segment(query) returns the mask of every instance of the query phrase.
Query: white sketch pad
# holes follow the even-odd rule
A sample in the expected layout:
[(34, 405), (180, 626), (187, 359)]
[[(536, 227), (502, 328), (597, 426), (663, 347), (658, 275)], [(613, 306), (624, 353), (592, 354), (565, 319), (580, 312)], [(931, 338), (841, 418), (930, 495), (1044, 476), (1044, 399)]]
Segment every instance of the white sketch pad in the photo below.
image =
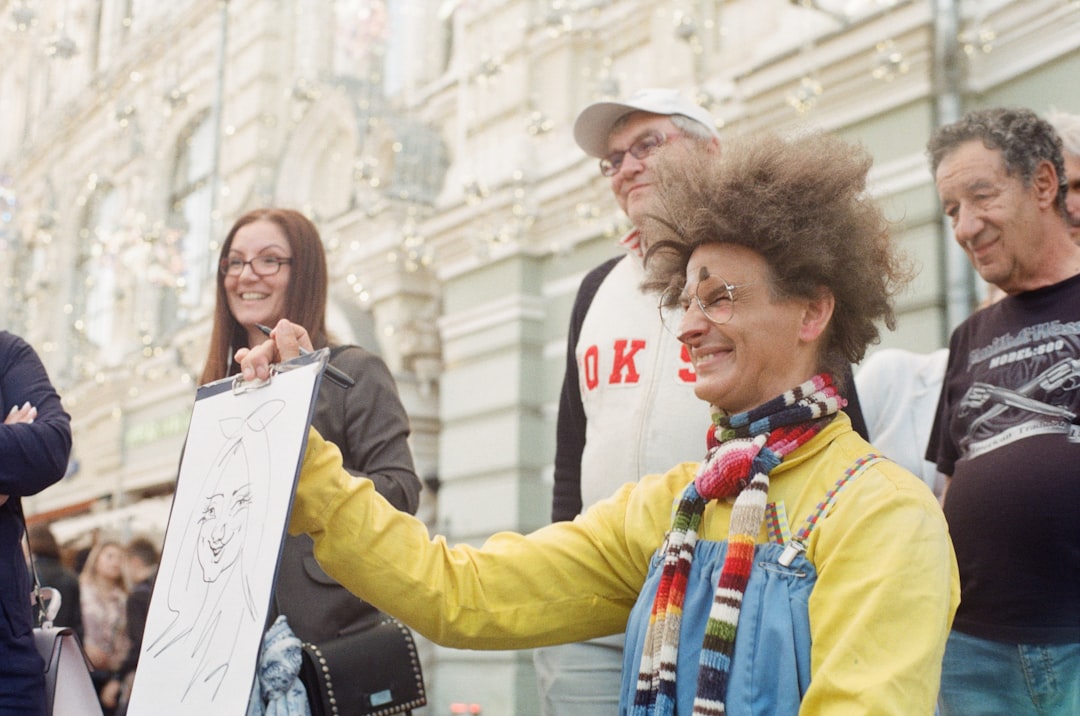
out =
[(230, 378), (199, 387), (193, 408), (128, 711), (130, 716), (245, 715), (252, 688), (283, 540), (323, 369), (327, 361), (327, 348), (279, 365), (268, 382), (252, 384)]

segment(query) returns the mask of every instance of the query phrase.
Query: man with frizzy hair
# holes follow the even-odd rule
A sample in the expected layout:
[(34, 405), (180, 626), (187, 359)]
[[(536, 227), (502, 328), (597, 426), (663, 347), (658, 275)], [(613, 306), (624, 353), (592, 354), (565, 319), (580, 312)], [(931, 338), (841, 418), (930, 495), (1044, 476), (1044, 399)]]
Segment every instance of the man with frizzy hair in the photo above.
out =
[(1051, 125), (1027, 109), (976, 109), (932, 135), (928, 148), (940, 201), (958, 242), (981, 277), (1008, 295), (974, 314), (955, 329), (949, 342), (949, 358), (927, 456), (947, 478), (944, 508), (959, 565), (963, 597), (948, 641), (943, 667), (940, 704), (942, 716), (977, 714), (1033, 714), (1072, 715), (1080, 713), (1080, 532), (1076, 516), (1080, 498), (1080, 426), (1080, 247), (1071, 239), (1065, 218), (1067, 191), (1061, 141)]
[[(336, 447), (311, 431), (288, 529), (312, 535), (320, 565), (353, 592), (445, 646), (476, 649), (531, 648), (626, 633), (618, 715), (629, 716), (825, 714), (932, 715), (945, 643), (960, 594), (956, 566), (941, 507), (918, 478), (880, 455), (852, 429), (834, 373), (858, 359), (894, 317), (893, 298), (910, 275), (896, 255), (883, 209), (866, 192), (868, 153), (828, 134), (791, 138), (744, 139), (718, 157), (706, 154), (680, 162), (666, 173), (664, 151), (657, 154), (660, 181), (654, 217), (647, 225), (649, 285), (664, 287), (658, 309), (664, 323), (688, 349), (696, 374), (695, 395), (711, 408), (711, 426), (686, 420), (683, 430), (708, 434), (705, 457), (626, 484), (576, 517), (527, 534), (497, 533), (480, 546), (448, 544), (420, 521), (391, 507), (368, 480), (348, 475)], [(282, 320), (267, 343), (236, 352), (245, 378), (267, 377), (271, 362), (294, 357), (311, 343), (302, 327)]]
[[(661, 324), (657, 311), (658, 291), (641, 291), (648, 237), (637, 228), (651, 210), (660, 188), (653, 160), (660, 151), (675, 165), (700, 155), (716, 158), (723, 153), (714, 118), (703, 108), (675, 89), (642, 89), (625, 99), (598, 101), (582, 109), (574, 124), (574, 139), (585, 153), (597, 159), (601, 174), (607, 177), (614, 200), (634, 225), (619, 241), (622, 253), (587, 272), (575, 297), (568, 332), (566, 362), (557, 418), (552, 514), (553, 521), (570, 520), (623, 485), (680, 462), (699, 458), (705, 435), (685, 428), (707, 418), (707, 411), (694, 394), (695, 372), (686, 346)], [(542, 716), (609, 716), (616, 709), (623, 656), (621, 635), (536, 650), (534, 654)], [(848, 411), (860, 434), (866, 435), (851, 384)]]

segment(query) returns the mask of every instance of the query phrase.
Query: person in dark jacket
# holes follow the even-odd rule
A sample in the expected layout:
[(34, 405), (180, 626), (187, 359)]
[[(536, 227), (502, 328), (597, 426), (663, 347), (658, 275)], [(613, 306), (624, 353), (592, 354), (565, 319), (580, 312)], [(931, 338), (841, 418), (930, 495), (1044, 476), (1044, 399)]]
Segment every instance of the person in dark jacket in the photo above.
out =
[(25, 522), (21, 502), (21, 497), (35, 494), (61, 479), (66, 471), (71, 448), (70, 416), (66, 413), (38, 355), (26, 341), (6, 331), (0, 331), (0, 407), (7, 416), (0, 428), (0, 611), (0, 716), (37, 716), (45, 714), (44, 664), (35, 647), (33, 637), (34, 615), (30, 599), (32, 584), (21, 544)]

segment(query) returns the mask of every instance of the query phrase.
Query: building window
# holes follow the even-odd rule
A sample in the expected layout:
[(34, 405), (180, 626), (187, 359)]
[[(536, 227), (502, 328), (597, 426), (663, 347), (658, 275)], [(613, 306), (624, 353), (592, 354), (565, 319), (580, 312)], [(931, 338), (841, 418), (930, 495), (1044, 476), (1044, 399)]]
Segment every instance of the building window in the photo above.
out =
[(115, 358), (113, 329), (117, 306), (117, 286), (119, 253), (117, 243), (120, 239), (120, 203), (118, 193), (109, 185), (98, 186), (87, 203), (84, 221), (79, 236), (76, 270), (76, 306), (81, 309), (76, 311), (76, 328), (80, 329), (86, 340), (106, 363)]
[(214, 247), (217, 243), (212, 240), (212, 180), (214, 169), (214, 149), (213, 124), (209, 115), (204, 115), (190, 125), (190, 129), (177, 140), (170, 200), (169, 231), (179, 234), (179, 260), (177, 264), (181, 274), (178, 278), (171, 299), (163, 301), (162, 328), (189, 321), (197, 312), (207, 287), (213, 284)]

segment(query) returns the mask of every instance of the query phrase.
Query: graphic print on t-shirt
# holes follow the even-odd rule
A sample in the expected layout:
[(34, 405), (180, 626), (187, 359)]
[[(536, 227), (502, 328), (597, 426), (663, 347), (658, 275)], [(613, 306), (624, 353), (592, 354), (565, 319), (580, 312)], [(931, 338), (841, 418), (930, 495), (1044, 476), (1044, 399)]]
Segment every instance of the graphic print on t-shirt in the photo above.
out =
[(966, 458), (973, 458), (1033, 435), (1064, 434), (1070, 442), (1080, 442), (1080, 427), (1076, 423), (1080, 400), (1080, 360), (1072, 357), (1080, 354), (1080, 324), (1053, 321), (996, 337), (989, 345), (974, 348), (969, 352), (967, 369), (973, 380), (958, 406), (957, 417), (968, 425), (959, 447)]

